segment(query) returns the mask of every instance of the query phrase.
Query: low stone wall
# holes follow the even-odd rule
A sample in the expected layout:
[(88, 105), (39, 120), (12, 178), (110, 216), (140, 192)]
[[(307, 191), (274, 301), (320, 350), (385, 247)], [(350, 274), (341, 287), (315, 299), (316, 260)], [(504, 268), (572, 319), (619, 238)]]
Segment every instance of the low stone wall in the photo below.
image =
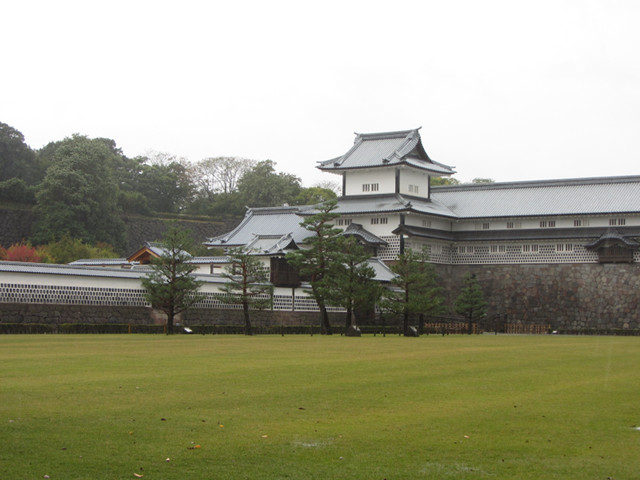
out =
[(548, 324), (554, 329), (580, 330), (593, 329), (640, 329), (640, 263), (628, 264), (569, 264), (436, 266), (451, 305), (462, 288), (464, 274), (468, 272), (475, 274), (489, 303), (489, 317), (497, 314), (506, 315), (509, 322)]
[(33, 323), (58, 325), (68, 323), (76, 323), (93, 324), (106, 323), (145, 324), (154, 323), (151, 309), (143, 307), (101, 306), (36, 304), (11, 303), (0, 303), (0, 323)]
[[(0, 303), (0, 323), (30, 323), (56, 325), (65, 324), (98, 324), (102, 323), (113, 324), (166, 324), (166, 317), (158, 312), (146, 307), (93, 306), (9, 303)], [(251, 311), (251, 325), (260, 326), (297, 326), (302, 325), (315, 326), (319, 325), (319, 313), (315, 312), (263, 311)], [(186, 325), (244, 325), (243, 311), (235, 309), (193, 309), (175, 320)], [(344, 314), (330, 313), (330, 322), (338, 330), (344, 323)]]
[[(319, 312), (307, 312), (273, 311), (267, 310), (261, 311), (257, 310), (250, 313), (250, 317), (252, 325), (261, 326), (297, 326), (301, 325), (315, 326), (320, 324)], [(192, 309), (184, 314), (184, 323), (188, 325), (244, 325), (244, 321), (243, 312), (238, 309)], [(337, 327), (344, 324), (344, 314), (329, 313), (331, 325)]]

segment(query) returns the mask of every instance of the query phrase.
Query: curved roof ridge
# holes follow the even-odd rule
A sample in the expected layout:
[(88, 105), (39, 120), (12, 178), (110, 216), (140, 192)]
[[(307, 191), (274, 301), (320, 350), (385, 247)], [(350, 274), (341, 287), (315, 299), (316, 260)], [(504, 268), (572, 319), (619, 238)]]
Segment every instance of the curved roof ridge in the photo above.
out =
[(382, 132), (368, 133), (363, 133), (353, 132), (357, 136), (354, 143), (359, 139), (357, 138), (370, 139), (401, 138), (405, 137), (409, 135), (418, 133), (422, 126), (414, 129), (393, 131)]

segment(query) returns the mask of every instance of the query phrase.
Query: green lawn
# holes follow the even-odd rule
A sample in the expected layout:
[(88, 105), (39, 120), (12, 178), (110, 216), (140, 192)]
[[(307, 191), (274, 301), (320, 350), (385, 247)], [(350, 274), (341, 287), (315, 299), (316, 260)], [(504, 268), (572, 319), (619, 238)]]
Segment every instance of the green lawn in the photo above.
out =
[(41, 479), (148, 479), (511, 479), (632, 479), (640, 475), (640, 338), (624, 337), (508, 336), (339, 337), (305, 336), (230, 336), (94, 335), (0, 336), (0, 479)]

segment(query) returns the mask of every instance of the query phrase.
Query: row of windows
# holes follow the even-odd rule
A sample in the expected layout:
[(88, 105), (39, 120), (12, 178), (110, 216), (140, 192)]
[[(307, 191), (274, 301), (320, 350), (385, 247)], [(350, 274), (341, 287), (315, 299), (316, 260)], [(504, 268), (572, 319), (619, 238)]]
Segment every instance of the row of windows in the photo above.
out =
[[(539, 223), (539, 228), (556, 228), (556, 220), (541, 220)], [(621, 226), (626, 225), (626, 218), (613, 218), (609, 220), (609, 226)], [(576, 219), (572, 221), (574, 227), (582, 227), (589, 226), (589, 219)], [(507, 221), (506, 224), (506, 229), (518, 229), (522, 228), (522, 222)], [(487, 230), (491, 228), (491, 225), (488, 221), (483, 223), (476, 223), (475, 226), (476, 230)]]
[[(517, 252), (526, 253), (538, 253), (540, 249), (539, 245), (535, 244), (515, 245), (498, 244), (496, 245), (489, 245), (489, 253), (519, 253)], [(569, 243), (559, 243), (551, 246), (557, 252), (572, 252), (574, 249), (574, 245)], [(476, 253), (478, 247), (467, 245), (457, 246), (457, 253), (462, 254), (472, 254)]]
[[(539, 222), (539, 228), (556, 228), (556, 220), (543, 220)], [(626, 218), (615, 218), (609, 220), (609, 226), (621, 226), (626, 225)], [(582, 227), (589, 226), (589, 219), (576, 219), (572, 222), (574, 227)], [(388, 217), (372, 217), (370, 223), (373, 225), (388, 223)], [(347, 226), (352, 223), (352, 219), (344, 218), (340, 218), (336, 220), (336, 226)], [(477, 223), (475, 225), (476, 230), (487, 230), (491, 229), (491, 223), (487, 222)], [(518, 229), (522, 228), (522, 223), (510, 221), (506, 223), (506, 229)], [(431, 227), (432, 223), (430, 219), (422, 219), (422, 226)]]
[(362, 187), (362, 191), (365, 192), (375, 192), (379, 191), (379, 184), (377, 183), (372, 183), (370, 184), (363, 184)]
[[(370, 224), (375, 225), (381, 224), (382, 225), (388, 224), (388, 217), (372, 217), (370, 220)], [(336, 221), (336, 226), (347, 226), (352, 224), (352, 219), (344, 218), (338, 218)]]
[(419, 186), (417, 185), (411, 185), (410, 183), (409, 188), (409, 192), (412, 193), (419, 193)]

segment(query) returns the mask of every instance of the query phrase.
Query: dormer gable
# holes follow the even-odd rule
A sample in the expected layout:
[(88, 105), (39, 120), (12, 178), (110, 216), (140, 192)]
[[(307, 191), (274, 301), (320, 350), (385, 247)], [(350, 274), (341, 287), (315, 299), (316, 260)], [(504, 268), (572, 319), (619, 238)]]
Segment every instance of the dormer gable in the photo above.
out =
[(425, 152), (418, 129), (389, 132), (361, 134), (356, 133), (354, 144), (344, 155), (319, 163), (318, 168), (323, 171), (342, 175), (342, 196), (391, 194), (395, 193), (429, 199), (431, 176), (447, 176), (455, 173), (452, 167), (433, 161)]
[(318, 169), (329, 172), (337, 172), (354, 169), (385, 167), (406, 165), (426, 171), (435, 176), (450, 175), (455, 173), (452, 167), (433, 161), (423, 149), (419, 129), (389, 132), (362, 134), (356, 133), (353, 147), (343, 155), (330, 160), (319, 162)]

